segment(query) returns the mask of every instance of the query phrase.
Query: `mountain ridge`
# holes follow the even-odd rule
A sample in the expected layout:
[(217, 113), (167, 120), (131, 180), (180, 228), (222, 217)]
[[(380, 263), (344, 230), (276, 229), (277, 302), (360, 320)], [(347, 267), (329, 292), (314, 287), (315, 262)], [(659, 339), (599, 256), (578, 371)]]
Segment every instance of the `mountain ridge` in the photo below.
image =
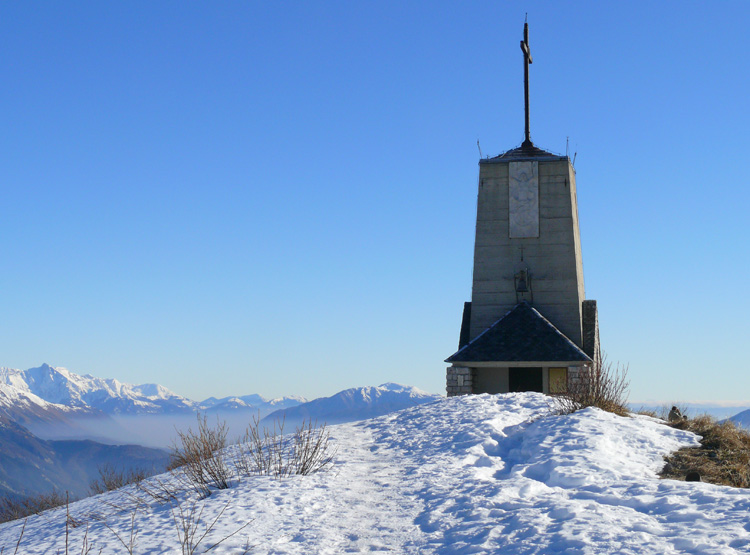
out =
[(263, 415), (280, 408), (286, 408), (308, 401), (304, 397), (293, 395), (269, 400), (258, 394), (219, 398), (211, 397), (200, 402), (178, 395), (160, 384), (150, 383), (134, 385), (111, 378), (98, 378), (89, 374), (79, 375), (63, 367), (54, 367), (44, 362), (41, 366), (23, 370), (0, 366), (0, 414), (5, 414), (13, 419), (23, 419), (23, 415), (10, 407), (17, 406), (33, 407), (32, 413), (38, 413), (36, 420), (44, 420), (42, 413), (59, 416), (63, 413), (79, 416), (114, 415), (122, 416), (152, 414), (188, 414), (198, 411), (214, 413), (260, 410)]
[(26, 370), (11, 369), (6, 367), (0, 368), (0, 383), (35, 396), (49, 403), (74, 408), (83, 408), (96, 409), (108, 414), (130, 414), (184, 412), (191, 412), (198, 404), (175, 393), (157, 384), (146, 384), (136, 385), (124, 383), (112, 378), (97, 378), (90, 375), (81, 375), (74, 373), (63, 367), (53, 367), (45, 363), (40, 366)]
[(0, 497), (9, 496), (21, 497), (56, 492), (69, 491), (74, 498), (88, 495), (90, 482), (98, 477), (98, 467), (105, 463), (122, 470), (134, 468), (158, 471), (164, 469), (168, 460), (168, 455), (165, 451), (136, 445), (108, 445), (89, 440), (45, 440), (38, 437), (23, 426), (4, 416), (0, 417)]
[(262, 420), (267, 424), (283, 420), (287, 424), (297, 425), (304, 420), (329, 424), (333, 424), (368, 419), (440, 399), (442, 396), (428, 393), (411, 386), (388, 382), (377, 386), (365, 386), (346, 389), (328, 397), (321, 397), (293, 407), (280, 409), (269, 414)]

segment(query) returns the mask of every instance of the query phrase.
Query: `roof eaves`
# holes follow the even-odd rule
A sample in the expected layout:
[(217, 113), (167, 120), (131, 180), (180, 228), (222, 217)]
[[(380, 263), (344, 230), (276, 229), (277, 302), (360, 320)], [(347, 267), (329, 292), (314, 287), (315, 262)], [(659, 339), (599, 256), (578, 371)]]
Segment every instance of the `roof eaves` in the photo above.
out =
[(532, 306), (528, 306), (532, 310), (541, 318), (551, 326), (554, 331), (573, 346), (575, 350), (585, 357), (586, 360), (593, 362), (593, 360), (577, 345), (569, 338), (564, 334), (553, 324), (537, 310)]
[[(467, 349), (474, 343), (487, 333), (496, 325), (510, 314), (518, 305), (515, 305), (512, 309), (508, 310), (505, 314), (472, 340), (449, 357), (443, 361), (446, 362), (451, 362), (454, 360), (461, 360), (459, 359), (454, 359), (458, 354)], [(524, 303), (527, 301), (521, 301)]]

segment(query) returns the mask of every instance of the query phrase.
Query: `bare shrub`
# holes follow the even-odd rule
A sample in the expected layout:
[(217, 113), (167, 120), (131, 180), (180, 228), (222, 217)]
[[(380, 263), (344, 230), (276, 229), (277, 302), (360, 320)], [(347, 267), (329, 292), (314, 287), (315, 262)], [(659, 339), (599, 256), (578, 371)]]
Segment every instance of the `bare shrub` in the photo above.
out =
[(210, 496), (210, 487), (221, 489), (229, 488), (232, 475), (230, 470), (225, 461), (224, 450), (228, 444), (226, 439), (228, 430), (226, 422), (217, 420), (215, 427), (210, 426), (205, 415), (197, 414), (198, 426), (195, 432), (191, 428), (184, 432), (178, 430), (179, 441), (172, 446), (170, 469), (180, 468), (188, 481), (202, 497)]
[(139, 483), (151, 474), (146, 470), (142, 468), (131, 468), (127, 470), (116, 467), (108, 463), (105, 463), (97, 466), (99, 477), (90, 483), (90, 491), (95, 495), (118, 489), (133, 483)]
[(303, 421), (301, 426), (296, 428), (295, 433), (284, 437), (284, 420), (274, 422), (273, 428), (260, 427), (259, 418), (255, 417), (238, 442), (238, 451), (235, 461), (235, 468), (240, 475), (268, 475), (276, 477), (284, 477), (292, 475), (307, 475), (324, 469), (332, 463), (336, 451), (329, 446), (330, 436), (325, 424), (319, 427), (310, 421)]
[(581, 367), (576, 375), (569, 375), (567, 385), (567, 390), (557, 394), (558, 410), (560, 414), (569, 414), (587, 407), (594, 407), (626, 417), (629, 413), (627, 405), (629, 382), (627, 378), (627, 367), (613, 364), (603, 360), (588, 367)]
[(27, 497), (17, 497), (7, 496), (0, 498), (0, 522), (5, 522), (22, 518), (35, 514), (38, 514), (46, 510), (62, 506), (66, 504), (66, 496), (56, 491)]
[(306, 475), (322, 470), (332, 463), (335, 449), (329, 450), (330, 435), (324, 424), (319, 428), (310, 421), (304, 422), (296, 431), (293, 437), (294, 441), (291, 469), (291, 474)]
[[(91, 552), (93, 548), (93, 544), (89, 542), (88, 538), (89, 526), (88, 521), (86, 524), (86, 529), (82, 540), (81, 547), (81, 555), (87, 555)], [(100, 552), (101, 554), (101, 549)]]
[[(172, 505), (172, 516), (181, 549), (182, 555), (193, 555), (201, 544), (213, 530), (228, 507), (231, 500), (226, 503), (211, 523), (204, 523), (200, 534), (203, 512), (205, 508), (205, 503), (198, 509), (198, 499), (187, 505), (183, 504)], [(210, 551), (248, 526), (250, 522), (241, 526), (233, 532), (212, 545), (206, 548), (204, 552)]]
[[(17, 554), (24, 534), (27, 522), (27, 519), (25, 519), (22, 526), (21, 531), (14, 550), (13, 553), (15, 555)], [(5, 547), (4, 546), (0, 548), (0, 555), (3, 555), (5, 551)]]
[[(81, 546), (81, 555), (88, 555), (93, 550), (93, 544), (89, 543), (88, 535), (89, 527), (87, 523)], [(27, 522), (27, 519), (24, 519), (23, 525), (18, 539), (16, 543), (13, 555), (17, 555), (23, 538)], [(65, 555), (69, 554), (68, 536), (67, 525), (66, 523), (66, 540)], [(5, 551), (5, 546), (0, 547), (0, 555), (4, 555)], [(66, 520), (68, 515), (66, 510)], [(61, 554), (58, 549), (58, 554)]]
[(178, 489), (167, 482), (155, 477), (138, 483), (136, 486), (137, 490), (143, 493), (155, 501), (161, 504), (170, 503), (177, 499)]
[(264, 427), (261, 429), (259, 416), (254, 416), (243, 435), (238, 441), (239, 448), (235, 461), (235, 468), (240, 475), (278, 475), (284, 466), (286, 446), (284, 439), (284, 432), (285, 418), (274, 421), (273, 427), (269, 429)]
[(125, 536), (120, 534), (105, 521), (104, 522), (105, 527), (112, 533), (124, 548), (129, 555), (133, 555), (135, 551), (137, 535), (138, 530), (135, 525), (136, 509), (131, 512), (129, 535)]

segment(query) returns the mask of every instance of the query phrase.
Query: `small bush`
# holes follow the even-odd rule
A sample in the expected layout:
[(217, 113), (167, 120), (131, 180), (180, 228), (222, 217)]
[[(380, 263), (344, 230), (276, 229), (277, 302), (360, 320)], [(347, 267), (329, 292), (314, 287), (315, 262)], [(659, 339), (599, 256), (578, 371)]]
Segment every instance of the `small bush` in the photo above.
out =
[(17, 497), (7, 496), (0, 498), (0, 522), (5, 522), (22, 518), (35, 514), (38, 514), (46, 510), (62, 506), (66, 504), (66, 496), (56, 491), (27, 497)]
[(185, 432), (178, 431), (179, 441), (172, 446), (170, 469), (180, 468), (184, 472), (184, 476), (201, 496), (206, 497), (210, 494), (210, 487), (221, 489), (229, 489), (232, 473), (225, 461), (224, 449), (227, 445), (227, 423), (217, 419), (216, 427), (209, 426), (206, 415), (197, 415), (198, 427), (196, 432), (191, 429)]
[(289, 436), (284, 436), (284, 420), (275, 422), (272, 428), (260, 428), (259, 419), (254, 417), (240, 441), (235, 466), (238, 473), (245, 475), (268, 475), (276, 477), (284, 477), (294, 475), (307, 475), (324, 469), (332, 463), (336, 451), (329, 446), (330, 436), (325, 424), (319, 427), (310, 421), (305, 421)]
[(307, 475), (322, 470), (332, 463), (335, 450), (329, 450), (330, 435), (324, 424), (319, 428), (310, 421), (303, 421), (301, 427), (297, 428), (293, 437), (294, 442), (291, 460), (291, 473), (299, 475)]
[(137, 490), (143, 493), (148, 497), (160, 504), (170, 503), (174, 502), (178, 499), (179, 489), (168, 481), (164, 481), (158, 478), (152, 478), (152, 479), (139, 482), (136, 486)]
[(567, 391), (556, 394), (558, 402), (558, 410), (560, 414), (569, 414), (587, 407), (594, 407), (626, 417), (630, 412), (627, 407), (629, 381), (627, 377), (627, 367), (615, 366), (603, 360), (590, 367), (581, 367), (576, 375), (568, 375)]
[(99, 477), (90, 483), (90, 491), (95, 495), (122, 488), (127, 485), (140, 482), (152, 474), (144, 469), (138, 469), (132, 468), (127, 470), (119, 469), (108, 463), (104, 463), (97, 467)]
[[(178, 504), (171, 508), (172, 515), (182, 555), (194, 555), (203, 541), (207, 539), (214, 529), (231, 502), (231, 498), (222, 508), (212, 522), (203, 521), (204, 503), (198, 508), (198, 499), (189, 504)], [(204, 553), (212, 550), (222, 543), (239, 533), (253, 521), (250, 521), (242, 525), (229, 534), (224, 536), (203, 551)], [(243, 555), (249, 551), (249, 545), (239, 554)], [(202, 527), (203, 532), (199, 533)]]
[(699, 472), (702, 481), (723, 485), (745, 488), (750, 487), (750, 433), (738, 427), (731, 421), (718, 422), (712, 417), (706, 414), (667, 424), (675, 428), (690, 431), (700, 436), (700, 446), (681, 449), (664, 458), (667, 462), (661, 473), (662, 478), (684, 479), (688, 472)]

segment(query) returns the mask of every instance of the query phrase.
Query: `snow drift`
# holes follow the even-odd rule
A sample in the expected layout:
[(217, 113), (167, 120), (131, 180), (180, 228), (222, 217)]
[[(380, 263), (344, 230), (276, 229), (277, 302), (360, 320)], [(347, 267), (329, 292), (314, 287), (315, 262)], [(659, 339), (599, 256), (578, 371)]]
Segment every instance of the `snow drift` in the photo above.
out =
[[(360, 552), (545, 554), (550, 553), (725, 553), (750, 550), (750, 491), (711, 485), (658, 479), (665, 453), (698, 443), (695, 435), (668, 427), (649, 417), (622, 418), (592, 408), (561, 417), (550, 412), (551, 398), (535, 393), (481, 395), (443, 399), (370, 420), (330, 427), (338, 452), (333, 468), (328, 472), (282, 480), (265, 477), (246, 478), (198, 503), (201, 530), (225, 510), (198, 552), (250, 524), (215, 548), (212, 553), (236, 553), (251, 545), (249, 553), (291, 554)], [(130, 487), (72, 504), (69, 511), (76, 522), (89, 522), (70, 531), (69, 543), (80, 551), (85, 533), (94, 552), (113, 552), (123, 549), (113, 531), (124, 537), (132, 530), (136, 535), (136, 553), (180, 552), (174, 505), (159, 503)], [(65, 548), (65, 508), (29, 518), (20, 548), (23, 553), (52, 553)], [(0, 525), (0, 546), (12, 551), (19, 538), (22, 522)], [(183, 507), (190, 507), (195, 495), (184, 490), (177, 496)], [(160, 479), (175, 484), (174, 478), (164, 474)]]

